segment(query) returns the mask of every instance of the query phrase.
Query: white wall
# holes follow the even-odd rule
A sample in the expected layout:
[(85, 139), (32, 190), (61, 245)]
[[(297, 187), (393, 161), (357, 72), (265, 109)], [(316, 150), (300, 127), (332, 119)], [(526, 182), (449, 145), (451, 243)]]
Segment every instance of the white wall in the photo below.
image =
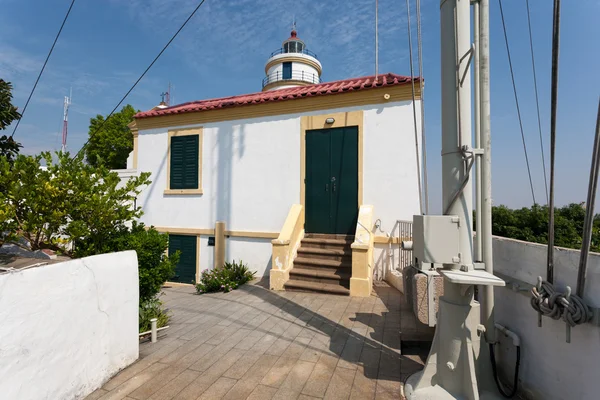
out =
[[(297, 79), (297, 74), (301, 74), (304, 72), (306, 81), (310, 81), (312, 83), (318, 83), (319, 74), (316, 68), (307, 64), (296, 62), (292, 62), (292, 78)], [(281, 79), (282, 78), (283, 68), (283, 64), (277, 64), (269, 68), (267, 75), (269, 77), (272, 79), (278, 72)]]
[[(168, 128), (139, 131), (138, 171), (151, 173), (152, 184), (142, 192), (136, 203), (144, 208), (142, 219), (147, 225), (184, 228), (213, 228), (216, 221), (226, 221), (226, 230), (279, 232), (292, 204), (300, 203), (300, 115), (318, 115), (359, 110), (364, 110), (363, 185), (363, 203), (373, 205), (376, 219), (380, 217), (384, 231), (392, 232), (398, 219), (411, 220), (413, 215), (419, 213), (412, 105), (410, 100), (379, 105), (335, 109), (306, 113), (203, 124), (203, 195), (189, 196), (163, 195), (167, 180), (167, 162)], [(266, 268), (263, 263), (272, 253), (267, 240), (259, 246), (241, 245), (251, 241), (239, 239), (239, 243), (230, 238), (229, 242), (228, 259), (256, 260), (256, 271)], [(211, 267), (212, 250), (201, 242), (200, 269)]]
[(100, 386), (114, 374), (134, 362), (138, 357), (138, 278), (137, 257), (134, 251), (97, 256), (27, 269), (22, 271), (0, 275), (0, 364), (0, 397), (4, 399), (81, 399)]
[[(577, 399), (586, 400), (598, 399), (600, 391), (599, 367), (600, 353), (600, 328), (589, 324), (577, 326), (571, 329), (571, 344), (565, 342), (565, 323), (543, 317), (543, 327), (537, 327), (537, 313), (531, 308), (529, 294), (516, 292), (506, 288), (495, 288), (495, 320), (517, 333), (521, 339), (521, 364), (520, 377), (522, 386), (529, 398), (549, 400)], [(496, 237), (493, 242), (495, 271), (534, 285), (537, 281), (537, 276), (546, 277), (546, 246), (532, 243)], [(575, 292), (580, 251), (565, 249), (557, 249), (555, 253), (555, 287), (562, 291), (569, 284)], [(588, 266), (585, 299), (591, 306), (600, 307), (600, 254), (593, 253), (588, 260)], [(501, 338), (502, 371), (509, 376), (511, 382), (514, 369), (514, 349), (509, 339)]]

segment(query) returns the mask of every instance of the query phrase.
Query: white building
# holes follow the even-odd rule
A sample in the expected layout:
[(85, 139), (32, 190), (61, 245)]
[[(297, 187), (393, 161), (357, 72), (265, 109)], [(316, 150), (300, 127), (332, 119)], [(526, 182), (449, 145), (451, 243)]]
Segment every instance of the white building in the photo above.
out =
[(136, 201), (144, 210), (142, 221), (170, 234), (171, 250), (180, 249), (182, 255), (175, 279), (186, 283), (196, 279), (201, 271), (226, 261), (242, 260), (261, 276), (270, 278), (273, 289), (298, 289), (322, 291), (358, 295), (370, 294), (374, 268), (395, 268), (399, 261), (397, 220), (409, 220), (420, 212), (413, 107), (420, 117), (419, 84), (415, 85), (417, 104), (412, 103), (411, 78), (390, 74), (320, 83), (321, 63), (292, 30), (291, 36), (267, 61), (262, 92), (223, 98), (195, 101), (168, 107), (159, 107), (137, 114), (130, 126), (134, 134), (134, 148), (129, 168), (151, 173), (152, 183)]

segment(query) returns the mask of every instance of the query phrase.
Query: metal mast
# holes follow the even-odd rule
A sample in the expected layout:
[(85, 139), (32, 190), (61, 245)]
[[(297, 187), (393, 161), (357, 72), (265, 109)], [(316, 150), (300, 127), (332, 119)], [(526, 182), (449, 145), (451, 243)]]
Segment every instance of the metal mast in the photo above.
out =
[[(440, 0), (442, 133), (442, 152), (443, 216), (414, 216), (413, 239), (414, 253), (420, 255), (419, 262), (444, 265), (438, 272), (444, 277), (444, 294), (439, 300), (439, 309), (434, 340), (424, 370), (410, 377), (403, 388), (408, 400), (439, 400), (452, 399), (469, 400), (494, 399), (498, 397), (485, 345), (486, 335), (493, 335), (493, 292), (490, 286), (503, 286), (505, 282), (493, 275), (491, 260), (491, 236), (485, 235), (489, 220), (489, 190), (491, 186), (489, 165), (490, 159), (489, 112), (489, 41), (488, 30), (489, 0), (482, 0), (479, 10), (479, 55), (471, 41), (470, 0)], [(483, 209), (481, 244), (484, 262), (490, 264), (473, 263), (472, 223), (473, 200), (472, 183), (472, 170), (474, 159), (483, 153), (481, 204)], [(483, 148), (473, 148), (471, 134), (471, 82), (468, 70), (474, 56), (479, 56), (479, 100), (481, 104), (477, 107), (480, 137), (477, 143)], [(474, 299), (474, 289), (476, 285), (488, 287), (484, 290), (485, 306), (480, 320), (480, 305)]]
[(66, 152), (66, 148), (68, 129), (68, 114), (69, 106), (71, 105), (72, 93), (72, 89), (70, 90), (70, 94), (69, 96), (65, 96), (64, 100), (63, 119), (62, 141), (61, 152)]

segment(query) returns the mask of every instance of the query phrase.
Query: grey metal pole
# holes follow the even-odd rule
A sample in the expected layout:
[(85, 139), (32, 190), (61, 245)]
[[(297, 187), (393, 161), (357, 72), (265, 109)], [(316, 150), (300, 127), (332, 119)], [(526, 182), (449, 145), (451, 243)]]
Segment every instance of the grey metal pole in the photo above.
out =
[(376, 0), (375, 3), (375, 79), (377, 83), (378, 77), (378, 0)]
[[(465, 160), (461, 151), (461, 145), (471, 145), (471, 79), (466, 79), (460, 84), (460, 78), (468, 67), (467, 59), (462, 57), (469, 52), (471, 47), (470, 28), (470, 5), (468, 0), (448, 0), (440, 2), (441, 16), (440, 20), (442, 40), (441, 57), (442, 130), (442, 179), (443, 207), (447, 215), (457, 215), (460, 219), (460, 226), (459, 230), (460, 240), (461, 265), (472, 265), (472, 192), (472, 182), (469, 178), (465, 185), (464, 180), (469, 172), (466, 168)], [(453, 269), (460, 269), (460, 264), (444, 265)], [(452, 202), (453, 197), (457, 199)]]
[[(475, 148), (480, 149), (481, 145), (480, 118), (480, 82), (479, 43), (480, 27), (479, 18), (480, 20), (479, 0), (475, 0), (473, 4), (473, 23), (474, 28), (473, 32), (474, 42), (474, 105), (475, 141)], [(476, 199), (475, 203), (476, 211), (476, 226), (475, 249), (475, 261), (482, 261), (482, 190), (481, 186), (482, 178), (482, 160), (481, 155), (476, 155)]]
[(554, 187), (554, 171), (555, 159), (556, 137), (556, 116), (558, 92), (558, 77), (559, 55), (560, 23), (560, 0), (554, 0), (553, 23), (552, 48), (551, 91), (551, 121), (550, 132), (551, 138), (550, 165), (550, 186), (549, 201), (548, 205), (549, 209), (549, 223), (548, 236), (547, 259), (547, 275), (546, 280), (550, 283), (554, 283)]
[[(483, 260), (486, 272), (493, 274), (492, 218), (491, 151), (490, 91), (490, 52), (489, 21), (489, 0), (480, 0), (479, 41), (479, 64), (480, 70), (479, 75), (480, 83), (481, 141), (484, 149), (482, 168), (482, 242)], [(481, 298), (482, 310), (481, 308), (482, 322), (486, 329), (486, 337), (489, 343), (496, 342), (496, 332), (494, 324), (494, 294), (492, 286), (485, 286)]]
[(595, 136), (590, 175), (586, 205), (586, 212), (583, 231), (582, 247), (580, 255), (580, 259), (578, 272), (576, 295), (583, 299), (584, 294), (587, 267), (587, 261), (590, 248), (594, 215), (595, 201), (598, 182), (598, 176), (600, 168), (600, 103), (599, 101), (598, 109)]

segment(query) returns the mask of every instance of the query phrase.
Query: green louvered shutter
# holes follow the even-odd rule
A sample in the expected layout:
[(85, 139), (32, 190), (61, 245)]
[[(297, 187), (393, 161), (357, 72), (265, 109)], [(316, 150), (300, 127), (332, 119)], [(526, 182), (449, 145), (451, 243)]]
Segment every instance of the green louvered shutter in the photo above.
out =
[(191, 283), (195, 281), (197, 253), (197, 243), (196, 236), (178, 235), (169, 235), (169, 255), (173, 255), (176, 251), (180, 251), (180, 258), (175, 270), (175, 275), (171, 280), (176, 282), (187, 283)]
[(175, 136), (171, 138), (170, 181), (170, 189), (198, 189), (199, 135), (188, 135), (186, 136)]

